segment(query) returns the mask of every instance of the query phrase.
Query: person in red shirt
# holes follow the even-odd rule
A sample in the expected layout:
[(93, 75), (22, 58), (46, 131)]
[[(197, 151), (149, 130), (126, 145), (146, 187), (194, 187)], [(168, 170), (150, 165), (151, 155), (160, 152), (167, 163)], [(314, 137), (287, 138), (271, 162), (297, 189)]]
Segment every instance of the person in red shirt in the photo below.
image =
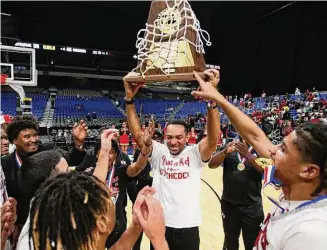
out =
[(120, 130), (120, 143), (121, 149), (123, 153), (127, 154), (127, 149), (129, 145), (129, 128), (128, 130), (126, 122), (123, 122), (122, 124), (122, 128)]
[(187, 142), (189, 146), (194, 145), (196, 144), (197, 140), (197, 133), (195, 131), (194, 127), (192, 127), (190, 132), (188, 134), (188, 140)]
[(283, 130), (283, 136), (288, 136), (294, 129), (292, 126), (292, 125), (291, 121), (287, 121), (286, 124), (286, 125)]

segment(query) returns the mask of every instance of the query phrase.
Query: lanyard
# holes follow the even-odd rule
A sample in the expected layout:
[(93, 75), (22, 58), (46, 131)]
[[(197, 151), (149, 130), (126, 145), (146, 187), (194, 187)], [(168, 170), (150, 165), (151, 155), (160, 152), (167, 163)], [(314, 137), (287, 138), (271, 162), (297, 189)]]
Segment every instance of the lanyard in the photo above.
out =
[(323, 195), (316, 197), (316, 198), (309, 201), (307, 201), (299, 205), (296, 209), (299, 209), (309, 205), (312, 204), (316, 203), (322, 200), (327, 199), (327, 195)]
[(115, 170), (115, 166), (113, 163), (113, 165), (110, 171), (109, 170), (108, 176), (106, 182), (107, 186), (109, 189), (110, 190), (111, 190), (113, 177), (114, 175)]
[(17, 149), (15, 152), (15, 157), (16, 163), (19, 169), (21, 168), (22, 162), (22, 161), (17, 152)]
[[(264, 170), (264, 183), (263, 190), (266, 186), (271, 185), (273, 185), (275, 189), (279, 189), (281, 186), (281, 184), (274, 176), (276, 169), (276, 167), (274, 166), (267, 166)], [(320, 196), (319, 196), (314, 199), (305, 202), (296, 207), (295, 210), (299, 209), (318, 202), (322, 200), (327, 199), (327, 195), (322, 195)], [(279, 208), (280, 208), (282, 212), (280, 213), (288, 212), (289, 210), (281, 206), (280, 203), (273, 198), (268, 195), (264, 192), (265, 196), (273, 203)]]
[[(244, 164), (246, 160), (246, 158), (243, 158), (243, 160), (241, 156), (237, 151), (237, 156), (239, 161), (240, 161), (241, 164)], [(252, 153), (250, 152), (254, 149), (253, 148), (251, 145), (248, 150), (249, 153)]]
[[(244, 157), (243, 160), (241, 156), (237, 151), (237, 156), (240, 163), (243, 164), (244, 164), (246, 160)], [(251, 145), (248, 150), (249, 153), (251, 153), (253, 149), (253, 148)], [(237, 138), (238, 140), (239, 138), (238, 134), (234, 139), (236, 142)]]

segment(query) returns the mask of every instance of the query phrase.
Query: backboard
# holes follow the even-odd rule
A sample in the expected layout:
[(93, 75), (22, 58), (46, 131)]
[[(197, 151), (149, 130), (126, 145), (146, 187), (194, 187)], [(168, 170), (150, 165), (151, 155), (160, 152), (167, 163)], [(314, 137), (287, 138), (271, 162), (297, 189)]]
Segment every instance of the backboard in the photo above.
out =
[(37, 86), (37, 75), (35, 55), (35, 49), (15, 46), (0, 45), (1, 57), (1, 74), (5, 74), (8, 75), (5, 85), (9, 85), (31, 86)]

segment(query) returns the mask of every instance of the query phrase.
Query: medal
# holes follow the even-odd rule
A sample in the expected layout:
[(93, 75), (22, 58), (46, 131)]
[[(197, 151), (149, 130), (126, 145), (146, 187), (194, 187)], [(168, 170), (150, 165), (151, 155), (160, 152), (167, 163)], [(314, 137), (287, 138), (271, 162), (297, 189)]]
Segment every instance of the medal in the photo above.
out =
[[(237, 155), (238, 159), (240, 162), (237, 167), (237, 168), (239, 171), (243, 171), (245, 168), (245, 164), (246, 160), (244, 157), (243, 160), (241, 156), (237, 151)], [(250, 152), (254, 149), (253, 148), (251, 145), (248, 150), (249, 153), (252, 153)]]
[(245, 165), (243, 163), (239, 163), (237, 167), (237, 168), (239, 171), (243, 171), (245, 169)]

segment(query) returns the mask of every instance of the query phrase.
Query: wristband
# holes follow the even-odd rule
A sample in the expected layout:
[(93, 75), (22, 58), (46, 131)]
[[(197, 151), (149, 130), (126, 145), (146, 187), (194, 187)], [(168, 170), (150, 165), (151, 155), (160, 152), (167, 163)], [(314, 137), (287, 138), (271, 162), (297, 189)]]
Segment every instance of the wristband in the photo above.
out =
[(125, 104), (134, 104), (134, 98), (131, 98), (131, 100), (126, 100), (126, 97), (124, 98)]
[(216, 105), (212, 107), (208, 106), (207, 109), (210, 110), (216, 109), (218, 107), (217, 103)]

